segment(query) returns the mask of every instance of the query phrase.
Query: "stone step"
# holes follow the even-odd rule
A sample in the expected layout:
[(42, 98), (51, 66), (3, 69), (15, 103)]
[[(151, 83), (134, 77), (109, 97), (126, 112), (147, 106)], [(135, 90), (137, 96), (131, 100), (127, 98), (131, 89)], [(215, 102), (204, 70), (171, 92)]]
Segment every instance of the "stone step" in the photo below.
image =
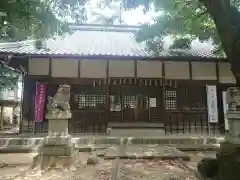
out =
[[(119, 145), (121, 143), (131, 145), (149, 145), (153, 144), (164, 145), (171, 145), (185, 151), (204, 150), (214, 150), (218, 149), (219, 143), (224, 139), (221, 137), (209, 137), (198, 136), (194, 137), (180, 136), (173, 136), (151, 137), (142, 137), (144, 138), (136, 137), (118, 137), (98, 136), (94, 137), (94, 136), (85, 136), (81, 137), (77, 137), (73, 138), (76, 146), (80, 151), (90, 151), (94, 148), (100, 149), (104, 147), (110, 147), (115, 145)], [(32, 137), (30, 138), (17, 137), (13, 138), (0, 138), (0, 153), (21, 153), (36, 152), (39, 146), (44, 142), (42, 137)]]
[[(175, 145), (182, 144), (186, 145), (188, 144), (192, 145), (205, 144), (203, 145), (212, 144), (218, 144), (225, 139), (223, 137), (197, 136), (196, 137), (192, 136), (173, 136), (151, 137), (121, 137), (99, 136), (90, 136), (88, 137), (74, 137), (72, 138), (74, 142), (78, 145), (99, 144), (121, 144), (119, 143), (128, 144), (171, 144)], [(0, 147), (5, 146), (14, 145), (18, 145), (23, 146), (21, 145), (30, 146), (36, 146), (40, 145), (43, 141), (44, 137), (31, 137), (27, 138), (19, 137), (15, 137), (13, 138), (1, 138), (0, 141)]]
[(123, 137), (132, 136), (136, 137), (141, 136), (144, 134), (145, 137), (151, 137), (155, 136), (156, 137), (163, 136), (165, 133), (164, 129), (158, 129), (160, 128), (155, 129), (151, 128), (153, 129), (146, 128), (148, 129), (136, 128), (116, 128), (118, 129), (112, 128), (109, 134), (111, 136), (119, 136)]
[(10, 145), (8, 146), (0, 147), (0, 153), (36, 153), (38, 150), (38, 146), (30, 146), (14, 145)]
[[(0, 153), (31, 153), (38, 152), (39, 146), (33, 146), (15, 145), (10, 145), (8, 146), (1, 146), (0, 149)], [(215, 151), (219, 150), (219, 144), (214, 144), (210, 145), (170, 145), (182, 151)], [(90, 152), (94, 150), (95, 151), (104, 153), (106, 148), (112, 147), (112, 145), (108, 144), (110, 145), (103, 144), (105, 145), (77, 145), (76, 148), (80, 152)], [(171, 146), (167, 144), (166, 144), (165, 146)]]
[[(175, 147), (179, 150), (184, 151), (215, 151), (219, 150), (220, 146), (219, 144), (203, 145), (175, 145), (163, 144), (160, 146), (164, 146)], [(106, 145), (84, 145), (76, 146), (76, 147), (80, 152), (84, 152), (99, 151), (97, 152), (106, 151), (104, 150), (110, 147), (113, 147), (113, 145), (108, 145), (104, 144)], [(140, 145), (139, 145), (137, 146), (142, 146)], [(146, 145), (145, 145), (143, 146), (148, 146)]]

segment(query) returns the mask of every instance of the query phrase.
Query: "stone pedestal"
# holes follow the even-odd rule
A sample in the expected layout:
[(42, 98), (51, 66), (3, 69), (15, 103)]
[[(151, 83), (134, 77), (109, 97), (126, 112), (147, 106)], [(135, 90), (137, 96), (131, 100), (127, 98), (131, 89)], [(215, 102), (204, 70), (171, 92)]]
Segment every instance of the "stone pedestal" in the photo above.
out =
[(229, 88), (227, 93), (227, 97), (228, 109), (227, 116), (229, 124), (229, 132), (226, 136), (226, 141), (227, 141), (234, 144), (239, 144), (240, 146), (240, 89), (238, 88)]
[(239, 144), (240, 146), (240, 111), (228, 111), (227, 114), (227, 116), (229, 124), (229, 132), (225, 137), (226, 141), (230, 142), (234, 144)]
[(44, 138), (43, 144), (42, 145), (38, 150), (38, 155), (34, 158), (33, 167), (40, 166), (41, 169), (58, 168), (69, 168), (67, 169), (74, 167), (78, 161), (78, 155), (76, 150), (75, 149), (75, 145), (72, 141), (71, 137), (68, 133), (68, 119), (59, 118), (53, 117), (48, 117), (48, 121), (49, 125), (48, 130), (48, 136)]

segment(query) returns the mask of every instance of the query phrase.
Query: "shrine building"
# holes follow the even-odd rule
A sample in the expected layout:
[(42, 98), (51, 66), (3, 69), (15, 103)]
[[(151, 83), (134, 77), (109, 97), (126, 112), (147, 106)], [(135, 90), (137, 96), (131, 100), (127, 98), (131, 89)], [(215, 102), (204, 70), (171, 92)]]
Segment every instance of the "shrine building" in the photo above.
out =
[[(105, 27), (89, 25), (87, 26), (77, 26), (72, 34), (42, 43), (34, 41), (29, 41), (9, 43), (0, 43), (0, 51), (1, 59), (11, 58), (9, 65), (15, 68), (24, 67), (26, 73), (23, 79), (24, 84), (22, 105), (21, 132), (32, 132), (41, 133), (47, 131), (47, 121), (44, 117), (48, 96), (52, 96), (56, 93), (57, 85), (68, 83), (71, 87), (71, 106), (72, 118), (69, 122), (69, 130), (71, 134), (86, 133), (106, 133), (107, 128), (118, 129), (137, 128), (160, 129), (166, 133), (199, 133), (203, 134), (225, 132), (224, 103), (223, 93), (228, 87), (235, 86), (235, 79), (230, 69), (230, 63), (224, 58), (220, 58), (206, 52), (180, 51), (173, 53), (163, 52), (161, 56), (152, 57), (142, 44), (137, 43), (134, 38), (137, 27), (109, 26)], [(44, 105), (40, 113), (44, 113), (41, 119), (36, 120), (36, 109), (37, 83), (44, 84)], [(212, 96), (213, 100), (209, 101)]]

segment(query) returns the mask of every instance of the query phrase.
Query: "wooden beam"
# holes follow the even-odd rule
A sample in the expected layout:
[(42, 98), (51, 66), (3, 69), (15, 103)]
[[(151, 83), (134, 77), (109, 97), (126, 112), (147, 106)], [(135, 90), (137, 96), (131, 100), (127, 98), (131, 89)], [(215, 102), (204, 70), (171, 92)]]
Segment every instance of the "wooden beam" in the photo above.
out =
[[(218, 61), (221, 62), (229, 62), (228, 59), (224, 58), (205, 57), (193, 56), (188, 57), (184, 56), (163, 56), (153, 57), (133, 56), (129, 56), (111, 55), (84, 55), (86, 56), (70, 54), (68, 55), (59, 55), (51, 54), (53, 55), (45, 54), (33, 54), (30, 56), (37, 58), (46, 58), (53, 57), (51, 58), (72, 59), (97, 59), (114, 60), (118, 60), (116, 61), (123, 60), (130, 60), (128, 61), (135, 60), (139, 60), (158, 61), (163, 61), (161, 62), (170, 61), (185, 62), (190, 60), (193, 61), (216, 62)], [(21, 58), (25, 57), (20, 54), (16, 55), (12, 57)]]

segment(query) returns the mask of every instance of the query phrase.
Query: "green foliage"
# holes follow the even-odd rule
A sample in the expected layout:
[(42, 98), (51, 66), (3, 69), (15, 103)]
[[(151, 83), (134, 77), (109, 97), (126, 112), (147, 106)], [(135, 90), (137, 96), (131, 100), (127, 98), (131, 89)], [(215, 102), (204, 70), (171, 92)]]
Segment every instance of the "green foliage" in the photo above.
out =
[[(68, 26), (69, 19), (73, 20), (73, 21), (78, 23), (82, 23), (86, 21), (85, 10), (83, 6), (85, 2), (84, 0), (0, 0), (0, 42), (13, 41), (17, 41), (29, 39), (43, 39), (56, 36), (57, 35), (62, 35), (70, 30)], [(14, 88), (19, 80), (19, 75), (0, 64), (0, 93), (4, 89), (10, 88)]]
[[(200, 41), (213, 40), (216, 49), (215, 53), (222, 53), (221, 42), (214, 23), (212, 19), (207, 11), (206, 7), (202, 5), (201, 0), (167, 0), (153, 0), (154, 4), (157, 10), (164, 12), (155, 19), (155, 24), (147, 24), (143, 25), (140, 31), (136, 35), (136, 39), (140, 42), (144, 41), (148, 42), (151, 41), (157, 45), (159, 42), (153, 41), (157, 38), (163, 39), (162, 37), (168, 35), (172, 37), (174, 41), (170, 48), (173, 49), (183, 49), (190, 48), (191, 42), (194, 40), (199, 39)], [(161, 52), (155, 52), (155, 49), (151, 49), (154, 54), (158, 54)], [(150, 50), (151, 48), (149, 45), (148, 47)]]
[(51, 37), (57, 35), (62, 35), (69, 30), (67, 24), (67, 20), (71, 19), (79, 23), (83, 23), (86, 19), (84, 9), (82, 6), (85, 0), (10, 0), (0, 0), (0, 33), (1, 41), (9, 41), (24, 40), (30, 38), (46, 38)]
[(17, 87), (17, 82), (18, 84), (20, 76), (19, 74), (15, 72), (10, 70), (4, 66), (5, 65), (1, 63), (0, 66), (0, 92), (1, 92), (5, 89), (11, 89)]
[(181, 37), (179, 38), (175, 38), (174, 42), (171, 46), (170, 48), (173, 49), (178, 49), (180, 46), (182, 50), (183, 49), (189, 49), (191, 46), (191, 38), (185, 37)]

